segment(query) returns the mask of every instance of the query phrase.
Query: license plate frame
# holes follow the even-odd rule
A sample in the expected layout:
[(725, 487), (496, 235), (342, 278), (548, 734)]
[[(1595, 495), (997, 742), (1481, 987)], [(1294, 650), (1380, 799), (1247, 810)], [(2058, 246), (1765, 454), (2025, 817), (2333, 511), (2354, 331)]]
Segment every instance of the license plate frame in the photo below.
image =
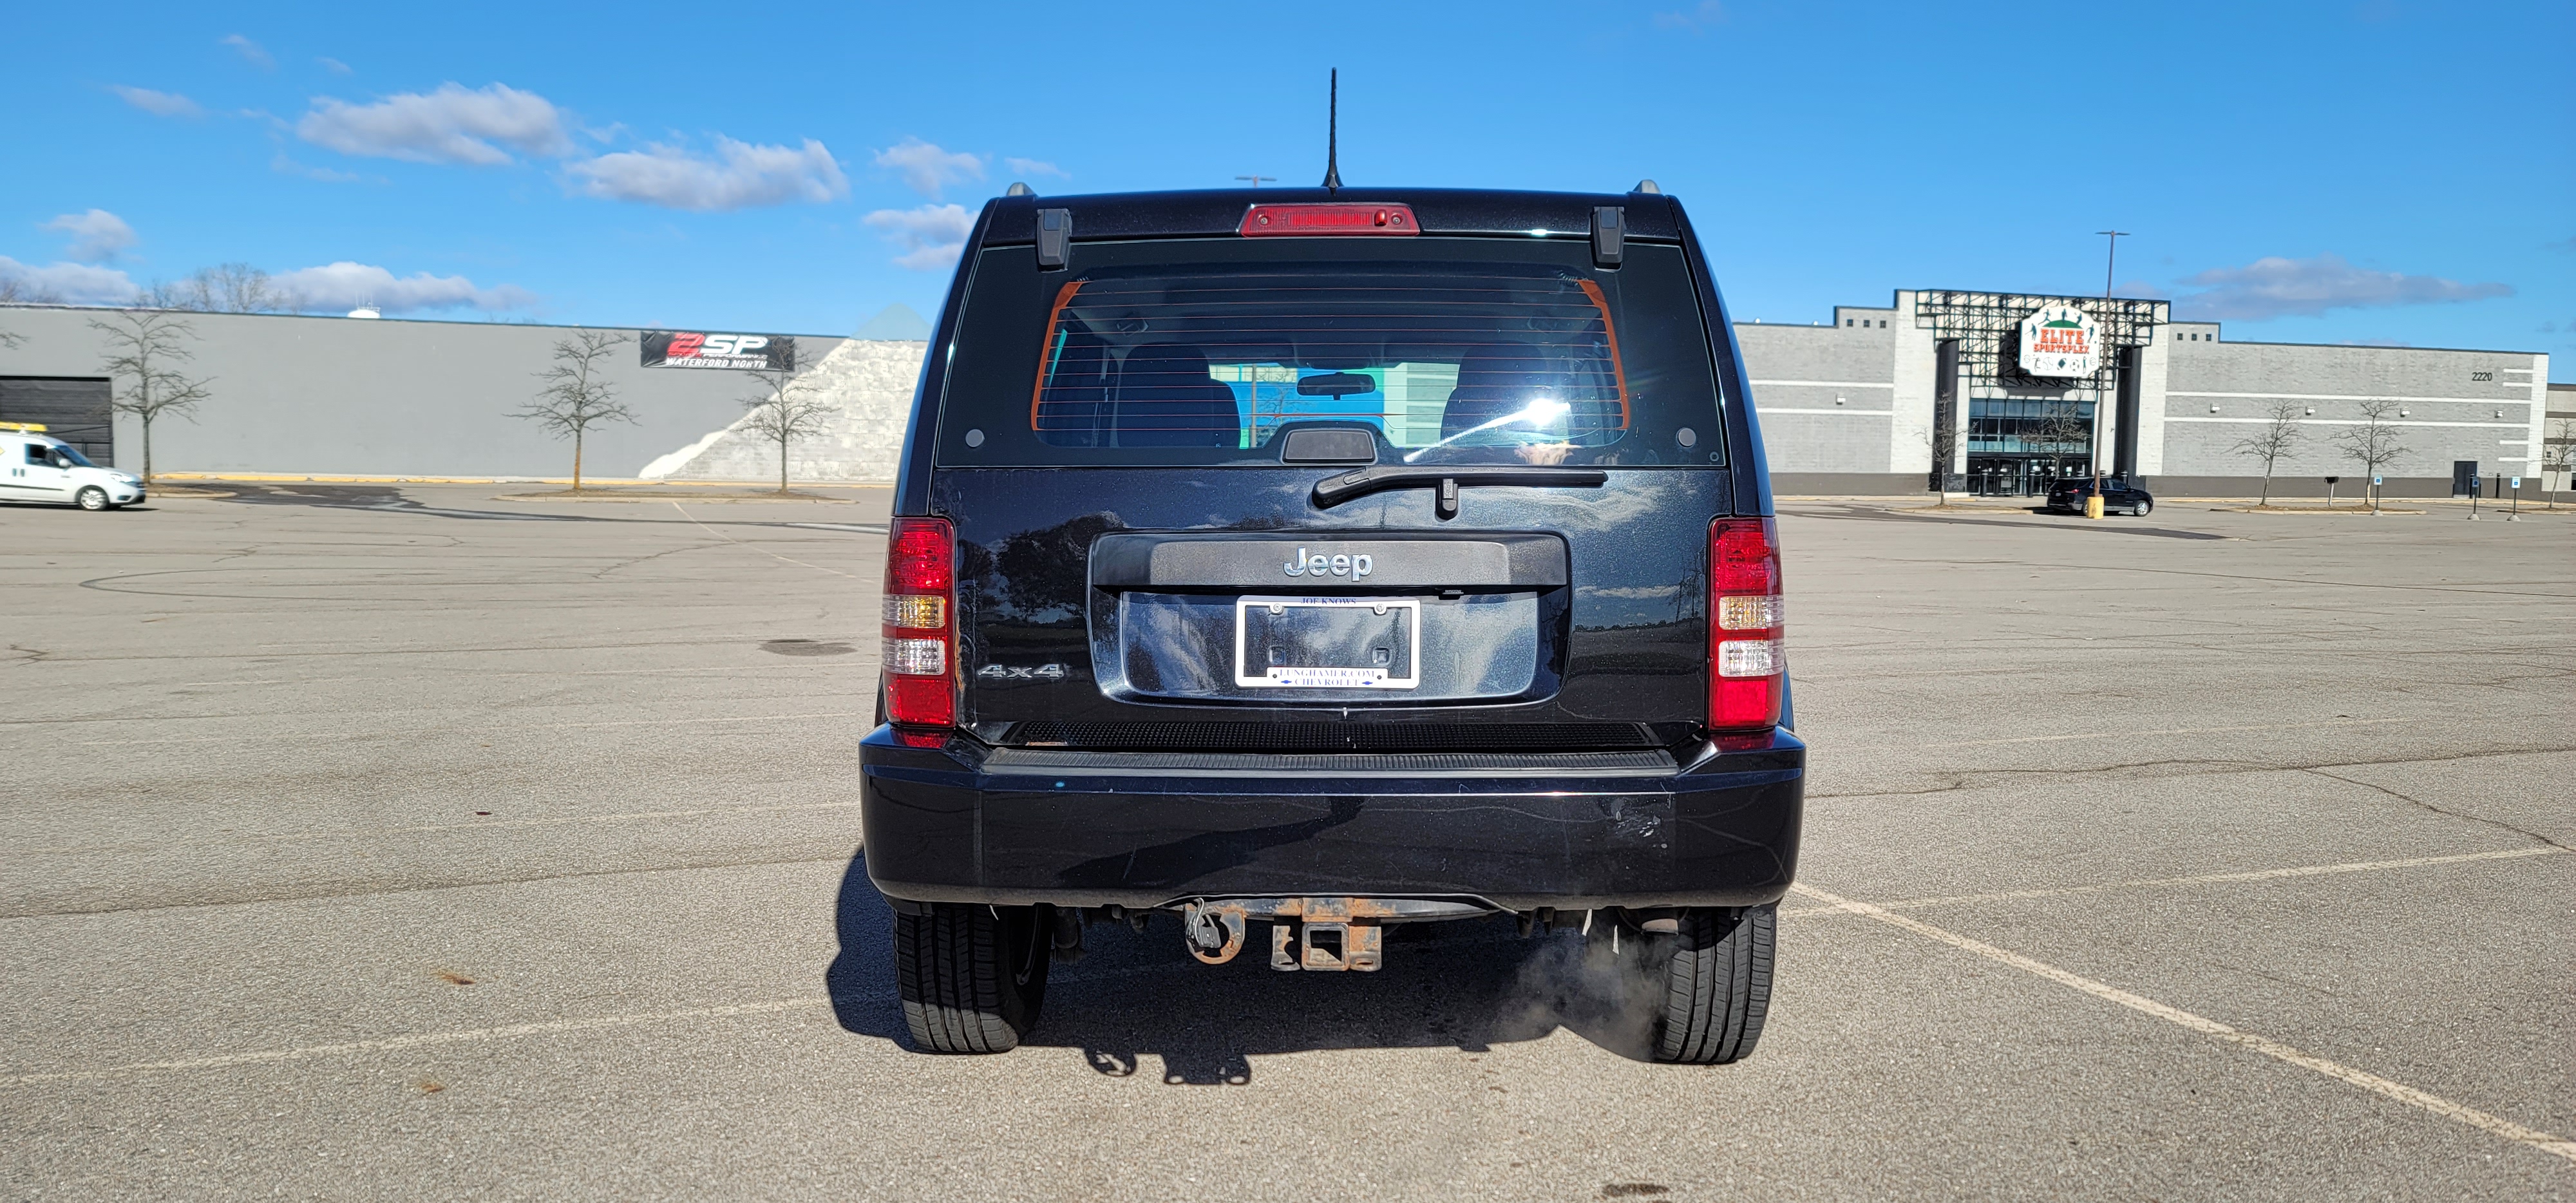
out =
[[(1234, 676), (1237, 687), (1378, 690), (1415, 688), (1421, 683), (1421, 600), (1417, 598), (1377, 597), (1292, 597), (1242, 596), (1235, 601)], [(1394, 676), (1392, 665), (1275, 665), (1254, 662), (1248, 655), (1247, 634), (1251, 626), (1250, 613), (1256, 606), (1280, 617), (1287, 609), (1367, 610), (1374, 616), (1393, 617), (1404, 638), (1404, 676)]]

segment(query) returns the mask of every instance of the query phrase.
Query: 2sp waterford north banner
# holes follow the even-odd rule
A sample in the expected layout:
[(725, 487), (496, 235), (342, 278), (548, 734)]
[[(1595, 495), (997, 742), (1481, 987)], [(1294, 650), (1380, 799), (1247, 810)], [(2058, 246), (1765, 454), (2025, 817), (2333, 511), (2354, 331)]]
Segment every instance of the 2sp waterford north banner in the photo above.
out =
[(793, 336), (685, 331), (643, 331), (639, 340), (643, 368), (671, 368), (795, 370), (796, 342)]

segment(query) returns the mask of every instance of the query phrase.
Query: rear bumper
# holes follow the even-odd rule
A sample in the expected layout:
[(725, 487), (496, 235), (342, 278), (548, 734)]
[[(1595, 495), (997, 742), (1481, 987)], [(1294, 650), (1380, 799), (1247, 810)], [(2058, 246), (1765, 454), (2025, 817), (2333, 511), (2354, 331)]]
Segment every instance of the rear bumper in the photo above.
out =
[(1704, 750), (1684, 766), (1659, 753), (1494, 757), (1442, 754), (1351, 756), (1136, 754), (992, 749), (961, 739), (938, 748), (901, 747), (882, 726), (862, 741), (864, 843), (870, 877), (887, 896), (911, 901), (1154, 907), (1194, 898), (1332, 896), (1465, 898), (1512, 910), (1617, 906), (1748, 906), (1779, 900), (1793, 878), (1802, 813), (1805, 744), (1784, 730), (1754, 749)]

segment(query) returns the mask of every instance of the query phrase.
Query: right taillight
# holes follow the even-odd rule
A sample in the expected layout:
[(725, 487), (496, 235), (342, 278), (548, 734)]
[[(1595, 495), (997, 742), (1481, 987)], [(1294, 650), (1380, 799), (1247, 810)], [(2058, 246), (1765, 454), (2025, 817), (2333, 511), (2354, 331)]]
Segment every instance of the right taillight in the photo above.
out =
[(887, 567), (882, 602), (883, 666), (887, 683), (887, 718), (898, 727), (953, 727), (957, 716), (956, 637), (953, 528), (945, 518), (895, 517), (890, 524)]
[(1785, 684), (1784, 609), (1780, 555), (1773, 518), (1719, 518), (1710, 527), (1709, 727), (1718, 730), (1743, 730), (1775, 727), (1780, 722)]

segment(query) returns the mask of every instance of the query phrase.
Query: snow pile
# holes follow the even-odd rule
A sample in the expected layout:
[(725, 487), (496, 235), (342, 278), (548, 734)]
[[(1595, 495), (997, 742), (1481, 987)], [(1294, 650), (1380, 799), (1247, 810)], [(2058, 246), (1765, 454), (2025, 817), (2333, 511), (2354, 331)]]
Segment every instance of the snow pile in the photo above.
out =
[[(792, 480), (825, 482), (892, 482), (917, 379), (927, 348), (927, 341), (851, 338), (795, 378), (810, 394), (838, 407), (822, 433), (793, 441), (789, 447), (788, 468)], [(777, 480), (779, 464), (777, 443), (743, 428), (751, 410), (744, 417), (646, 465), (637, 475), (646, 479), (731, 480)]]

